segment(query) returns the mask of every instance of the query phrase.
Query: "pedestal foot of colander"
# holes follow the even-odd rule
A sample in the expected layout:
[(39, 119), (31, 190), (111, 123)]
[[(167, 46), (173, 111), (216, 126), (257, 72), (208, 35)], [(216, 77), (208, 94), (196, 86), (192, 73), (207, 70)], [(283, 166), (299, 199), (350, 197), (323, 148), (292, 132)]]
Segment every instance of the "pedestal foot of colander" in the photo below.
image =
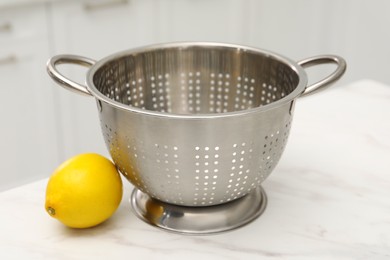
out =
[(184, 234), (195, 235), (209, 234), (218, 233), (235, 229), (249, 223), (261, 215), (265, 210), (267, 202), (267, 198), (263, 188), (259, 187), (245, 196), (230, 202), (213, 206), (199, 207), (193, 207), (181, 206), (170, 204), (154, 199), (137, 189), (134, 190), (131, 196), (130, 201), (133, 210), (137, 217), (149, 224), (167, 231)]

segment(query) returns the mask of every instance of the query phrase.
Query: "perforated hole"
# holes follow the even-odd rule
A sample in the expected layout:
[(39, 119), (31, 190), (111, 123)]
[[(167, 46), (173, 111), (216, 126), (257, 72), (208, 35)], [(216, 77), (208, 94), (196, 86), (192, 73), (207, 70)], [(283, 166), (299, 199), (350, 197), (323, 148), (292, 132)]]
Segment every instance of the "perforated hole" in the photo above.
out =
[(246, 141), (241, 143), (236, 143), (232, 145), (231, 166), (228, 180), (226, 184), (225, 193), (225, 197), (219, 201), (222, 203), (225, 201), (230, 201), (242, 196), (255, 187), (251, 186), (250, 180), (250, 176), (253, 175), (250, 168), (252, 159), (253, 147), (254, 143), (252, 142), (248, 144)]
[(164, 200), (167, 202), (177, 204), (183, 204), (183, 201), (181, 187), (182, 171), (180, 167), (180, 155), (179, 147), (177, 146), (162, 145), (155, 143), (154, 146), (155, 154), (154, 154), (156, 169), (155, 169), (157, 173), (161, 174), (160, 178), (161, 180), (159, 190), (160, 192), (165, 191)]
[(199, 71), (188, 71), (172, 75), (168, 73), (162, 74), (154, 74), (145, 79), (141, 78), (134, 78), (125, 83), (123, 87), (117, 86), (104, 93), (109, 98), (127, 105), (144, 109), (162, 112), (184, 114), (213, 113), (223, 113), (248, 109), (269, 104), (286, 96), (286, 91), (280, 87), (266, 82), (262, 82), (254, 77), (242, 76), (232, 77), (230, 73), (222, 72), (216, 72), (202, 73)]
[(284, 128), (276, 130), (270, 133), (264, 137), (264, 144), (262, 150), (261, 161), (259, 169), (259, 175), (256, 180), (259, 185), (271, 172), (275, 166), (281, 155), (285, 147), (288, 138), (289, 132), (291, 125), (290, 121), (284, 125)]
[[(158, 199), (171, 203), (184, 205), (203, 206), (223, 203), (234, 200), (246, 194), (257, 187), (269, 174), (279, 159), (286, 143), (291, 123), (287, 121), (282, 127), (269, 132), (260, 142), (248, 141), (243, 141), (215, 146), (209, 145), (192, 147), (193, 158), (181, 158), (181, 153), (188, 153), (186, 146), (183, 151), (178, 145), (155, 143), (148, 148), (138, 139), (126, 139), (124, 143), (119, 141), (117, 133), (110, 125), (102, 123), (102, 129), (111, 154), (118, 168), (126, 178), (143, 191)], [(152, 171), (155, 175), (143, 175), (143, 171)], [(188, 167), (188, 162), (192, 160), (194, 166)], [(153, 149), (153, 153), (145, 153), (151, 148)], [(192, 173), (188, 172), (188, 168), (194, 168)], [(155, 182), (157, 177), (159, 181)]]
[(194, 178), (195, 186), (194, 191), (193, 205), (201, 205), (201, 206), (213, 204), (215, 203), (215, 192), (217, 188), (217, 181), (219, 172), (218, 165), (219, 152), (220, 146), (212, 147), (207, 146), (203, 147), (196, 146), (194, 147), (195, 155), (195, 174)]
[(137, 53), (130, 52), (114, 59), (109, 60), (100, 66), (93, 76), (93, 83), (99, 91), (110, 99), (123, 104), (144, 109), (177, 114), (220, 113), (236, 111), (266, 105), (286, 96), (296, 88), (299, 81), (299, 75), (291, 66), (273, 56), (260, 52), (247, 51), (243, 49), (217, 46), (175, 46), (167, 48), (160, 48)]

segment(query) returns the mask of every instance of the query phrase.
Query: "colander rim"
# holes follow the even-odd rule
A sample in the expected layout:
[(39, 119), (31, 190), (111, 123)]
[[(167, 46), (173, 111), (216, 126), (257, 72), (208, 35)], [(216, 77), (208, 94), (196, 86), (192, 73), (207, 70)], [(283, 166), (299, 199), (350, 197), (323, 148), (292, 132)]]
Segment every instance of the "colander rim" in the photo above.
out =
[[(262, 112), (276, 108), (290, 102), (299, 96), (303, 92), (307, 85), (307, 75), (304, 69), (293, 60), (277, 53), (265, 49), (238, 44), (215, 42), (191, 41), (189, 42), (178, 42), (154, 44), (146, 46), (128, 49), (114, 53), (99, 60), (87, 71), (86, 82), (86, 86), (88, 90), (95, 98), (116, 108), (127, 111), (151, 116), (169, 118), (198, 119), (207, 119), (220, 118), (243, 115)], [(278, 100), (265, 105), (236, 111), (216, 113), (182, 114), (149, 110), (126, 105), (107, 97), (97, 89), (93, 81), (93, 77), (98, 70), (107, 63), (113, 60), (129, 55), (163, 49), (174, 48), (187, 48), (190, 47), (217, 47), (232, 48), (244, 51), (250, 51), (256, 53), (262, 54), (277, 60), (289, 66), (292, 70), (296, 72), (298, 77), (298, 82), (294, 90), (289, 94)]]

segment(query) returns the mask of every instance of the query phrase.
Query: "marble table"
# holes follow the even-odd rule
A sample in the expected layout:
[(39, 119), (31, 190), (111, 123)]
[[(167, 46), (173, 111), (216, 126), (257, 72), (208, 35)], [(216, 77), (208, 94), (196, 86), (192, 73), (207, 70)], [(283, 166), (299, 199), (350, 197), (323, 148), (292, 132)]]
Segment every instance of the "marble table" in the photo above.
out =
[(145, 224), (131, 212), (128, 200), (132, 189), (131, 184), (125, 183), (125, 193), (120, 207), (110, 220), (94, 228), (82, 230), (69, 229), (47, 215), (44, 209), (46, 179), (0, 193), (0, 259), (213, 259), (386, 259), (390, 259), (390, 86), (370, 80), (362, 80), (348, 85), (339, 84), (330, 89), (309, 97), (300, 99), (297, 103), (289, 141), (281, 160), (271, 175), (263, 184), (268, 196), (268, 205), (266, 210), (258, 219), (239, 229), (221, 234), (205, 236), (187, 236), (169, 233)]

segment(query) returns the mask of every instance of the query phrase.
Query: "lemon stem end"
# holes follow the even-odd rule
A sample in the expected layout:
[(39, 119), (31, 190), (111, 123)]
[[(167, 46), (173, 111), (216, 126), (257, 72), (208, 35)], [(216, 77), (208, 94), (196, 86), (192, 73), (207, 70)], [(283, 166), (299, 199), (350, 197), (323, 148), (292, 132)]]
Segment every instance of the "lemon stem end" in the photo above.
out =
[(53, 216), (55, 215), (55, 209), (51, 207), (48, 207), (47, 210), (48, 213)]

